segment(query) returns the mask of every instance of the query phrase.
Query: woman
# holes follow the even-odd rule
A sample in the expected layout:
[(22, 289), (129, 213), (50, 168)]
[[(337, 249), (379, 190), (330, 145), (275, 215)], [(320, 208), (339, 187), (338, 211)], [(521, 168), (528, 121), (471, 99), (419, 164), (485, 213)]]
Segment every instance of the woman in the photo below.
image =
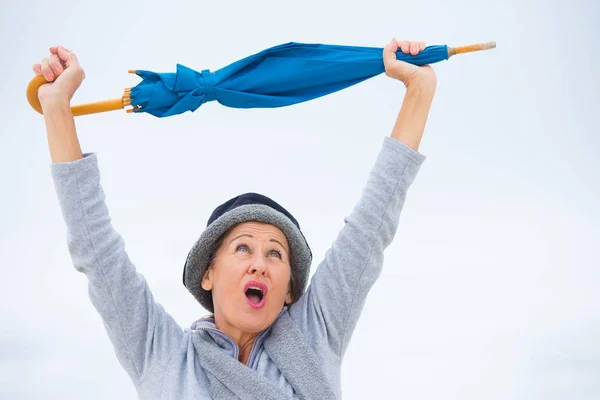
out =
[(406, 94), (391, 136), (386, 137), (361, 198), (306, 289), (312, 255), (296, 219), (280, 205), (265, 196), (248, 193), (227, 201), (213, 212), (204, 231), (188, 255), (184, 268), (184, 284), (204, 308), (213, 312), (215, 317), (200, 319), (188, 329), (181, 329), (167, 312), (155, 302), (143, 277), (138, 273), (125, 252), (122, 238), (112, 227), (101, 186), (97, 158), (94, 153), (82, 154), (69, 104), (85, 75), (74, 54), (61, 46), (51, 47), (49, 56), (34, 66), (34, 71), (53, 82), (40, 87), (38, 95), (44, 112), (52, 163), (51, 170), (67, 227), (69, 248), (75, 268), (88, 276), (91, 300), (100, 314), (119, 359), (135, 384), (140, 399), (341, 399), (340, 371), (342, 359), (368, 293), (381, 271), (384, 251), (394, 236), (407, 191), (425, 158), (418, 150), (436, 87), (436, 75), (429, 66), (418, 67), (396, 60), (397, 49), (415, 54), (424, 49), (424, 43), (392, 40), (383, 53), (386, 75), (401, 81), (406, 85)]

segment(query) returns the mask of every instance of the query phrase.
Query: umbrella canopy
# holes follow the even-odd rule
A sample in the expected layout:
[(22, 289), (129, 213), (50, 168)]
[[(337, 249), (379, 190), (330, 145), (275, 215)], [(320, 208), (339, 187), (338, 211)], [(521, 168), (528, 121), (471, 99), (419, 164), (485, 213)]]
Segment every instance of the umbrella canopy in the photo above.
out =
[[(274, 108), (300, 103), (338, 91), (385, 72), (382, 54), (383, 48), (298, 43), (292, 42), (270, 48), (240, 60), (213, 72), (206, 70), (199, 72), (177, 63), (176, 73), (159, 73), (143, 70), (134, 71), (144, 80), (131, 89), (130, 97), (134, 112), (145, 112), (158, 117), (166, 117), (195, 110), (206, 102), (216, 101), (225, 106), (237, 108)], [(397, 51), (397, 59), (417, 65), (431, 64), (448, 59), (448, 47), (444, 45), (428, 46), (416, 56)]]

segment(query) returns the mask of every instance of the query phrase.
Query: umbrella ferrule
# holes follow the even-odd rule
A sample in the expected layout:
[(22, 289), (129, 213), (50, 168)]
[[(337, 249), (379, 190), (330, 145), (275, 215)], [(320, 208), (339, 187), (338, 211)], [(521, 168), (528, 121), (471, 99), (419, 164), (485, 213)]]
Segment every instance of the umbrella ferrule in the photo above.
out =
[(448, 47), (448, 58), (454, 55), (472, 52), (485, 50), (492, 49), (496, 47), (496, 41), (491, 42), (474, 44), (465, 46), (453, 47)]

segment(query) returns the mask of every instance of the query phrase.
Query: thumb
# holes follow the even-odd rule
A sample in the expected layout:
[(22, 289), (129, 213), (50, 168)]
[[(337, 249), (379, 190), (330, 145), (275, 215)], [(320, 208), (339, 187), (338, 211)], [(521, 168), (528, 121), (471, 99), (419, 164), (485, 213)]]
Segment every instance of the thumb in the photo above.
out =
[(397, 39), (392, 39), (392, 41), (384, 48), (383, 53), (383, 59), (384, 63), (386, 66), (390, 65), (397, 60), (396, 55), (396, 53), (398, 49), (398, 44), (396, 40)]
[(51, 53), (57, 54), (61, 61), (64, 62), (67, 67), (75, 66), (78, 64), (78, 60), (75, 54), (62, 46), (55, 46), (50, 49)]

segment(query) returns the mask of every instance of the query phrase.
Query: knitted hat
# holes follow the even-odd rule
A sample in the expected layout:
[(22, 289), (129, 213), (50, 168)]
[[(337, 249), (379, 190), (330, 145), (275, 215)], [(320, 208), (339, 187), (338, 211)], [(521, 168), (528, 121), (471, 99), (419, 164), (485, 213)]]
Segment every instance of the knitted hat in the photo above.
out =
[(290, 247), (291, 259), (291, 272), (295, 278), (299, 292), (296, 295), (296, 299), (303, 293), (307, 285), (312, 257), (312, 253), (296, 219), (285, 209), (276, 202), (265, 196), (255, 193), (246, 193), (231, 199), (215, 209), (209, 219), (206, 228), (188, 254), (183, 273), (183, 284), (207, 311), (214, 312), (212, 293), (203, 289), (200, 284), (209, 265), (211, 257), (217, 250), (216, 242), (228, 229), (240, 223), (252, 221), (270, 224), (280, 229), (285, 236)]

